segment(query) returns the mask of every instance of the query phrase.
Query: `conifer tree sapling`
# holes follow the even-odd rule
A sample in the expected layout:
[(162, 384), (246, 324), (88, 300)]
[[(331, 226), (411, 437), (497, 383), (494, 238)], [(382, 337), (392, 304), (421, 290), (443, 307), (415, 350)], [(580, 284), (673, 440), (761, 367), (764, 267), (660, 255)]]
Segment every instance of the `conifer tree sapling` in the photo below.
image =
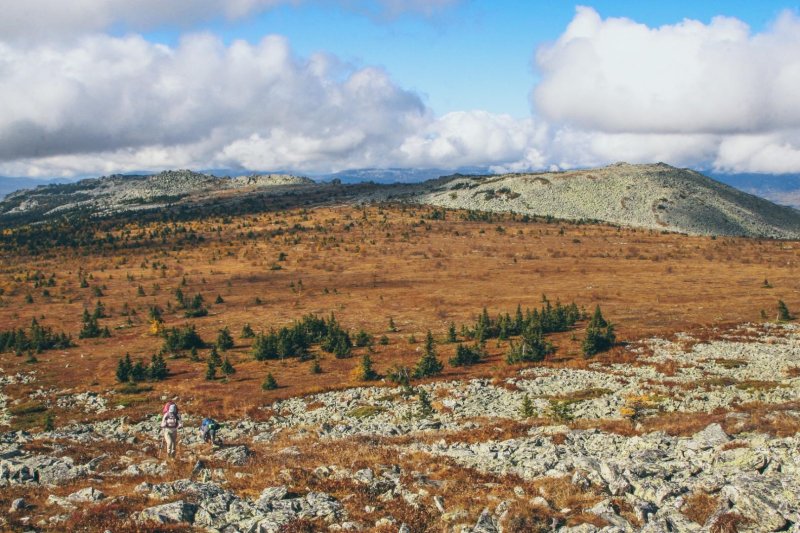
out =
[(278, 388), (278, 385), (272, 373), (268, 373), (262, 385), (262, 390), (274, 390)]

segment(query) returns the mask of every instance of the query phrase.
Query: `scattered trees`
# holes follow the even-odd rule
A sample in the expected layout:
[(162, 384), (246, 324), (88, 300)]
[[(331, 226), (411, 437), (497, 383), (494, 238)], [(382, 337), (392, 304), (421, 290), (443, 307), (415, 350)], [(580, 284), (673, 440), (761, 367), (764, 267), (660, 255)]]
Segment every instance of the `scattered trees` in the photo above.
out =
[(161, 381), (166, 379), (169, 375), (169, 371), (166, 363), (161, 354), (155, 354), (151, 356), (151, 361), (149, 365), (145, 365), (142, 360), (133, 363), (129, 354), (126, 354), (124, 358), (119, 358), (116, 370), (116, 378), (118, 382), (123, 383), (131, 382), (138, 383), (146, 380), (153, 381)]
[(21, 353), (25, 351), (32, 351), (36, 353), (40, 353), (46, 350), (59, 349), (65, 349), (74, 346), (71, 336), (64, 333), (54, 333), (52, 328), (41, 326), (35, 318), (31, 320), (31, 324), (27, 331), (22, 328), (14, 329), (7, 331), (0, 331), (0, 353), (8, 351), (13, 351), (17, 353)]

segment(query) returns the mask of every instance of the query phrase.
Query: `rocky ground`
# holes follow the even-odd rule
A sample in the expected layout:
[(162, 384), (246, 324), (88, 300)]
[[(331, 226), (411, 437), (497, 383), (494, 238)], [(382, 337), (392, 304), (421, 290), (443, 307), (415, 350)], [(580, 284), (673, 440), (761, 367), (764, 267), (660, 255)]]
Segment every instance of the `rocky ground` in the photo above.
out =
[[(132, 530), (161, 526), (216, 531), (341, 531), (345, 530), (490, 532), (495, 531), (800, 531), (800, 329), (793, 326), (746, 325), (701, 339), (680, 335), (671, 340), (654, 339), (627, 347), (627, 361), (596, 361), (586, 369), (536, 367), (523, 370), (511, 379), (432, 383), (409, 389), (376, 386), (324, 393), (262, 406), (263, 418), (223, 421), (223, 447), (207, 448), (195, 431), (201, 413), (187, 413), (178, 461), (166, 461), (156, 439), (158, 416), (136, 421), (120, 416), (90, 423), (75, 423), (40, 433), (10, 432), (0, 434), (0, 486), (4, 487), (2, 522), (11, 529), (62, 530), (69, 528)], [(35, 374), (0, 375), (0, 387), (23, 383), (31, 387), (30, 397), (94, 414), (108, 410), (110, 395), (62, 395), (35, 388)], [(0, 394), (0, 421), (8, 421), (8, 403)], [(421, 389), (432, 399), (430, 411), (420, 401)], [(527, 396), (532, 410), (523, 416), (521, 408)]]

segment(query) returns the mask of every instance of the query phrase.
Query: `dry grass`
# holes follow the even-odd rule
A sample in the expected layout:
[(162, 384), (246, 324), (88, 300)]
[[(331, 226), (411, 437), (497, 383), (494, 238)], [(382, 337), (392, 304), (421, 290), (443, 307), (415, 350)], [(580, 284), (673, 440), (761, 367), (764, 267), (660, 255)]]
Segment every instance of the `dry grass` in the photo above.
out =
[[(39, 354), (36, 365), (26, 365), (23, 358), (1, 356), (6, 371), (38, 370), (38, 386), (72, 387), (100, 392), (116, 386), (113, 376), (116, 360), (127, 352), (144, 359), (160, 348), (160, 339), (148, 335), (147, 310), (151, 304), (164, 308), (167, 327), (193, 323), (206, 341), (213, 341), (218, 330), (227, 325), (237, 341), (228, 355), (238, 372), (226, 381), (204, 381), (205, 365), (185, 358), (168, 360), (173, 377), (120, 402), (133, 417), (155, 410), (163, 394), (179, 397), (188, 413), (201, 405), (212, 417), (227, 418), (254, 414), (251, 407), (278, 399), (356, 385), (350, 376), (364, 349), (356, 350), (352, 359), (338, 360), (323, 353), (322, 374), (310, 374), (310, 364), (294, 360), (255, 362), (248, 353), (251, 340), (238, 338), (243, 325), (248, 322), (256, 331), (282, 326), (307, 313), (326, 315), (333, 311), (346, 327), (388, 337), (389, 345), (376, 345), (373, 361), (381, 374), (394, 364), (414, 365), (422, 345), (406, 342), (410, 334), (421, 340), (428, 328), (441, 340), (449, 323), (471, 323), (484, 305), (493, 314), (539, 304), (540, 294), (591, 308), (598, 303), (616, 324), (621, 339), (631, 341), (649, 336), (758, 319), (760, 308), (771, 309), (779, 296), (793, 309), (800, 305), (780, 289), (791, 287), (796, 259), (780, 242), (739, 239), (710, 239), (628, 229), (538, 222), (525, 224), (500, 215), (490, 222), (465, 222), (453, 211), (445, 221), (419, 220), (431, 211), (423, 207), (321, 208), (180, 223), (206, 240), (185, 244), (179, 232), (161, 233), (172, 224), (131, 224), (110, 232), (123, 244), (137, 238), (145, 246), (98, 253), (56, 248), (47, 256), (28, 257), (5, 252), (0, 260), (0, 285), (3, 289), (0, 320), (7, 327), (25, 327), (34, 316), (57, 330), (78, 333), (82, 309), (92, 309), (97, 299), (91, 287), (99, 287), (109, 317), (100, 321), (113, 331), (110, 340), (80, 340), (76, 348)], [(506, 344), (490, 341), (487, 361), (469, 368), (446, 368), (443, 379), (495, 376), (501, 382), (519, 369), (504, 364)], [(551, 336), (557, 350), (542, 366), (586, 368), (589, 363), (580, 356), (581, 327), (576, 331)], [(174, 290), (180, 287), (186, 295), (203, 294), (211, 309), (208, 317), (185, 319), (175, 306)], [(636, 355), (620, 347), (594, 358), (595, 362), (636, 364)], [(56, 276), (48, 298), (26, 278), (34, 271)], [(259, 386), (268, 371), (274, 374), (281, 388), (265, 393)], [(628, 260), (631, 246), (643, 257), (659, 257), (659, 261)], [(440, 344), (439, 355), (445, 360), (452, 355), (456, 345)], [(775, 290), (760, 288), (766, 271)], [(707, 327), (696, 342), (713, 338)], [(34, 295), (34, 304), (23, 302), (28, 292)], [(387, 331), (390, 316), (398, 331)], [(546, 258), (534, 250), (553, 250)], [(80, 288), (80, 279), (86, 279), (89, 288)], [(218, 294), (225, 303), (213, 303)], [(568, 244), (579, 238), (580, 247)]]
[(703, 492), (694, 492), (685, 498), (681, 511), (687, 518), (700, 525), (704, 525), (708, 520), (717, 510), (720, 504), (719, 498)]

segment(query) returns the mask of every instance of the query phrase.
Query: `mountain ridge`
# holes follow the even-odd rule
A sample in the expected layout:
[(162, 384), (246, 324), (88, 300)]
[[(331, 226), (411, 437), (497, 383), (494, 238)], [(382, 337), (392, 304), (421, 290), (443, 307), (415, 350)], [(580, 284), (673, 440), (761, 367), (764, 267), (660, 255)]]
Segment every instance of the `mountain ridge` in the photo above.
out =
[(693, 170), (675, 168), (663, 163), (637, 164), (619, 163), (602, 167), (571, 171), (485, 175), (452, 174), (418, 183), (377, 184), (373, 183), (343, 184), (339, 181), (317, 182), (309, 178), (285, 174), (252, 175), (229, 178), (185, 170), (170, 170), (147, 176), (112, 175), (68, 184), (43, 186), (10, 194), (0, 204), (0, 225), (37, 222), (63, 216), (108, 216), (155, 209), (201, 209), (208, 205), (242, 205), (255, 200), (282, 198), (281, 205), (320, 205), (334, 200), (355, 203), (398, 201), (448, 208), (495, 212), (505, 212), (570, 220), (589, 220), (640, 228), (703, 235), (736, 235), (785, 239), (800, 239), (800, 211), (776, 204), (720, 182)]

